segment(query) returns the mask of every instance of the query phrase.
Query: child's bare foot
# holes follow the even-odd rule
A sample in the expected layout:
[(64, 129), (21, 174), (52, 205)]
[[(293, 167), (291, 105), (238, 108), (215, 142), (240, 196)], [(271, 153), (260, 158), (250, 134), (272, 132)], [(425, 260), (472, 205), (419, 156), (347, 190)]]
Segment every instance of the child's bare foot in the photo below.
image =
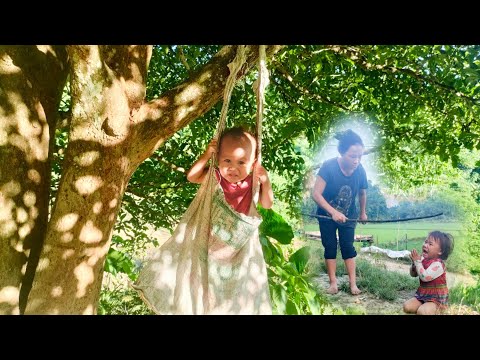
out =
[(351, 293), (353, 295), (359, 295), (361, 292), (361, 290), (355, 285), (350, 287)]
[(326, 290), (328, 294), (333, 294), (331, 295), (338, 293), (338, 289), (337, 284), (331, 284), (329, 288)]

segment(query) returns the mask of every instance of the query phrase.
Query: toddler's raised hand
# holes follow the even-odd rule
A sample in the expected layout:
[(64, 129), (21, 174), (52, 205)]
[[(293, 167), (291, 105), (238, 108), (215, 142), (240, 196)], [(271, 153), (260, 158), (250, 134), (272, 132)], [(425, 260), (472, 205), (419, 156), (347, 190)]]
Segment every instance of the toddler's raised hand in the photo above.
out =
[(256, 175), (257, 179), (261, 182), (259, 183), (263, 184), (270, 180), (269, 179), (268, 173), (264, 167), (257, 163), (256, 164)]
[(412, 249), (410, 256), (411, 260), (413, 261), (420, 260), (421, 258), (416, 249)]
[(206, 149), (204, 153), (204, 156), (211, 158), (212, 155), (217, 152), (217, 144), (218, 140), (215, 138), (213, 138), (210, 142)]

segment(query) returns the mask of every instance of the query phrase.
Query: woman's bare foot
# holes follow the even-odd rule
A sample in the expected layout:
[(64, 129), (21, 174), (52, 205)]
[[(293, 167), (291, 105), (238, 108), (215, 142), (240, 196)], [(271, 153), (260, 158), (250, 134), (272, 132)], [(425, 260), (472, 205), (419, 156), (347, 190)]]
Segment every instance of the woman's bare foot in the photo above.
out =
[(361, 292), (361, 290), (355, 285), (350, 287), (351, 293), (353, 295), (359, 295)]
[(338, 287), (336, 283), (334, 284), (330, 284), (330, 286), (327, 290), (328, 295), (329, 294), (333, 294), (331, 295), (338, 293)]

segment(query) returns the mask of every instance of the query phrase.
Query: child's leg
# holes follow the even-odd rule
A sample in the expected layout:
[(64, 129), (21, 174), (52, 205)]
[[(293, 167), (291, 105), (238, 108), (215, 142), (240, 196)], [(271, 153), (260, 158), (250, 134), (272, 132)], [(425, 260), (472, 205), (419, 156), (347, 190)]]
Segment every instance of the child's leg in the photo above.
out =
[(436, 303), (432, 302), (426, 302), (420, 306), (417, 311), (417, 314), (420, 315), (433, 315), (437, 314), (438, 306)]
[(415, 298), (412, 298), (404, 302), (403, 307), (403, 311), (406, 313), (413, 313), (413, 314), (417, 313), (417, 311), (422, 304), (422, 302), (421, 302)]

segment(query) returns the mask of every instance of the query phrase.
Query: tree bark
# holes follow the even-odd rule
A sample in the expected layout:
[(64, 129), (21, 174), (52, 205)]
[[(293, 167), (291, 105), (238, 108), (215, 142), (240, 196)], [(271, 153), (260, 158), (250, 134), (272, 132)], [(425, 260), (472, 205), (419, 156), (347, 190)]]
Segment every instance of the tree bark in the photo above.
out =
[[(65, 158), (62, 177), (33, 286), (29, 296), (26, 313), (45, 314), (96, 314), (105, 258), (110, 245), (112, 231), (128, 181), (135, 169), (173, 134), (207, 111), (221, 98), (228, 73), (227, 65), (235, 56), (235, 46), (226, 46), (206, 65), (194, 74), (183, 84), (163, 94), (159, 99), (143, 104), (145, 93), (146, 75), (152, 47), (140, 46), (67, 46), (71, 67), (72, 110), (69, 143)], [(257, 47), (249, 47), (247, 54), (247, 63), (240, 76), (244, 75), (259, 57)], [(267, 52), (272, 54), (279, 50), (279, 46), (269, 46)]]
[(0, 51), (0, 256), (0, 314), (18, 314), (24, 309), (43, 241), (47, 224), (51, 166), (51, 156), (54, 143), (55, 124), (57, 120), (57, 112), (67, 73), (66, 51), (60, 46), (1, 46)]

